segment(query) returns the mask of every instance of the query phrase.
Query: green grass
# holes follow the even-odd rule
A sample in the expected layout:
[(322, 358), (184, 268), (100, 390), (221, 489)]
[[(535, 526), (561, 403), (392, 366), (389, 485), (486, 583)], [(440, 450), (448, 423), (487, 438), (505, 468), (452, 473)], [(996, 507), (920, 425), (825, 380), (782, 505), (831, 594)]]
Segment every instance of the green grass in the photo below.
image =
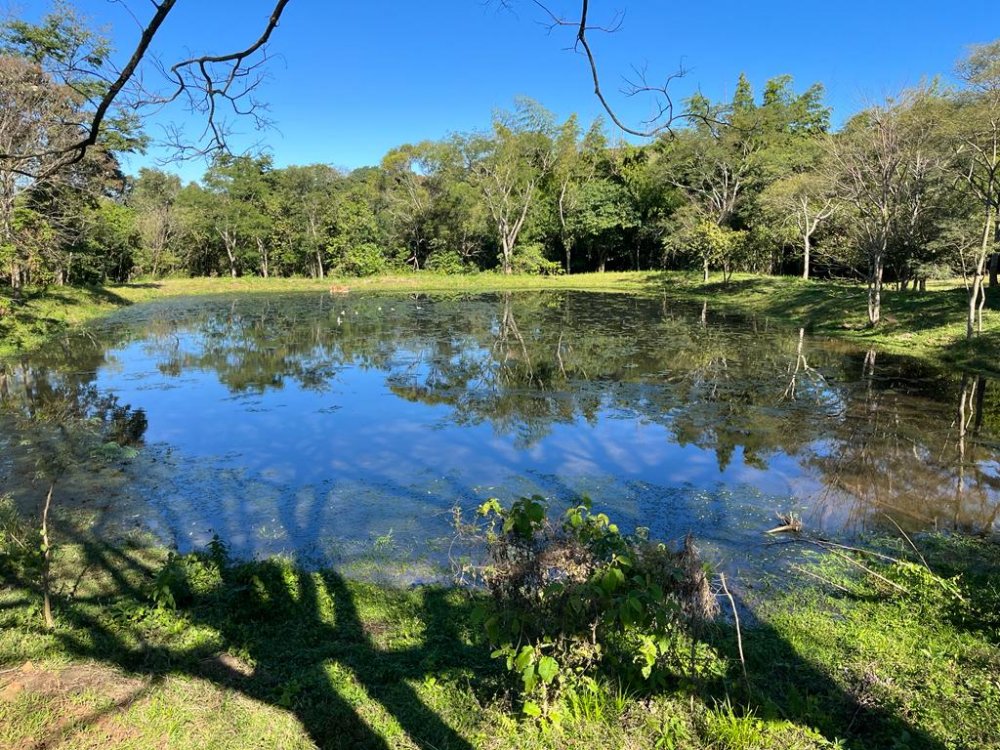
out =
[(667, 273), (647, 283), (674, 297), (709, 303), (710, 309), (721, 308), (768, 317), (780, 323), (805, 327), (809, 333), (842, 339), (857, 345), (924, 358), (945, 365), (955, 365), (997, 373), (1000, 354), (1000, 290), (989, 289), (983, 318), (984, 332), (972, 342), (966, 342), (965, 310), (968, 296), (961, 282), (931, 282), (927, 292), (902, 291), (886, 288), (883, 292), (882, 322), (874, 329), (867, 327), (866, 290), (863, 284), (840, 281), (803, 280), (799, 278), (737, 275), (727, 284), (715, 280), (706, 285), (693, 276)]
[[(827, 557), (816, 563), (811, 570), (848, 591), (814, 581), (797, 581), (781, 595), (763, 598), (756, 613), (761, 623), (749, 632), (745, 644), (748, 656), (749, 694), (759, 696), (759, 712), (775, 718), (793, 718), (826, 736), (850, 737), (858, 732), (866, 737), (861, 746), (891, 748), (931, 747), (946, 748), (996, 748), (1000, 746), (1000, 597), (996, 582), (1000, 552), (997, 544), (952, 537), (930, 537), (919, 542), (934, 571), (944, 577), (962, 574), (965, 578), (959, 589), (965, 601), (954, 599), (941, 579), (926, 574), (919, 565), (877, 567), (883, 574), (908, 589), (909, 595), (899, 594), (840, 559)], [(787, 662), (789, 652), (802, 656), (801, 664)], [(948, 553), (962, 558), (956, 564), (946, 561)], [(906, 554), (901, 547), (894, 554)]]
[(283, 560), (217, 566), (208, 554), (188, 560), (174, 609), (156, 607), (150, 596), (164, 578), (165, 550), (138, 543), (111, 545), (83, 538), (65, 538), (57, 549), (55, 631), (41, 629), (39, 593), (0, 556), (6, 582), (0, 589), (0, 747), (339, 748), (787, 748), (1000, 748), (1000, 549), (996, 544), (947, 536), (917, 540), (933, 567), (947, 577), (961, 571), (963, 602), (948, 594), (950, 585), (909, 565), (882, 565), (878, 570), (907, 589), (905, 596), (832, 557), (816, 561), (812, 570), (850, 593), (808, 577), (757, 591), (752, 604), (756, 622), (742, 632), (749, 679), (742, 679), (733, 625), (723, 620), (703, 633), (697, 669), (675, 679), (663, 693), (612, 683), (571, 703), (565, 725), (547, 729), (518, 718), (502, 677), (470, 616), (477, 594), (464, 590), (424, 586), (404, 590), (346, 580), (333, 571), (304, 571)]
[(374, 291), (385, 293), (470, 293), (507, 290), (569, 289), (663, 295), (695, 304), (708, 302), (709, 308), (764, 317), (785, 325), (805, 327), (811, 333), (843, 339), (856, 345), (916, 356), (947, 366), (960, 366), (998, 374), (1000, 357), (1000, 291), (989, 290), (983, 334), (970, 343), (965, 342), (965, 291), (959, 282), (937, 282), (925, 293), (884, 291), (883, 322), (875, 331), (866, 327), (866, 292), (863, 284), (839, 281), (804, 281), (798, 278), (737, 275), (727, 284), (716, 278), (704, 285), (699, 275), (682, 272), (591, 273), (568, 276), (505, 276), (497, 274), (443, 275), (422, 272), (360, 279), (262, 279), (258, 277), (169, 279), (93, 289), (65, 288), (32, 289), (15, 301), (10, 290), (0, 288), (0, 357), (31, 349), (66, 328), (109, 313), (119, 307), (162, 298), (248, 292), (327, 292), (332, 285), (349, 287), (353, 292)]

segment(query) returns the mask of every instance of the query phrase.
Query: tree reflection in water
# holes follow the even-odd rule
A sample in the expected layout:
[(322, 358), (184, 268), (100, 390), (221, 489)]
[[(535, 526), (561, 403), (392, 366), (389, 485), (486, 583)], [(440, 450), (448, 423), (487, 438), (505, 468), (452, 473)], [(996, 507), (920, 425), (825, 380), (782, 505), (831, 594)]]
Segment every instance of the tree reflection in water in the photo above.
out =
[[(158, 511), (179, 540), (194, 529), (249, 528), (270, 513), (279, 547), (320, 544), (326, 535), (364, 535), (446, 522), (442, 515), (453, 503), (534, 488), (568, 500), (590, 476), (599, 503), (634, 523), (656, 526), (645, 502), (628, 494), (638, 485), (661, 498), (694, 491), (720, 498), (744, 495), (756, 486), (767, 495), (752, 501), (768, 519), (778, 502), (799, 503), (812, 527), (865, 529), (895, 521), (905, 528), (940, 527), (981, 530), (995, 526), (999, 504), (996, 398), (983, 375), (944, 372), (917, 361), (863, 350), (782, 327), (767, 319), (741, 318), (674, 304), (665, 298), (560, 291), (466, 296), (304, 295), (173, 301), (126, 310), (103, 327), (7, 365), (0, 379), (0, 396), (9, 408), (26, 414), (53, 400), (76, 401), (81, 411), (108, 392), (148, 414), (150, 445), (170, 447), (173, 493)], [(670, 499), (664, 529), (675, 534), (692, 527), (711, 539), (713, 521)], [(219, 485), (230, 473), (245, 484)]]

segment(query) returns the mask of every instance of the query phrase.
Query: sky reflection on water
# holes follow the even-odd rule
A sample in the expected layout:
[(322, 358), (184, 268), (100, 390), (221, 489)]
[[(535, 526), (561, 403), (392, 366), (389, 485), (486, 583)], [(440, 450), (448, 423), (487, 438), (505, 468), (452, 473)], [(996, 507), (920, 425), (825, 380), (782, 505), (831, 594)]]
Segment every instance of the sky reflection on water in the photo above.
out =
[(816, 339), (768, 321), (707, 315), (652, 297), (557, 292), (466, 297), (302, 295), (181, 300), (128, 309), (88, 338), (12, 366), (2, 387), (9, 403), (73, 393), (88, 385), (146, 413), (145, 448), (129, 467), (130, 482), (122, 491), (142, 506), (142, 521), (183, 550), (201, 545), (217, 532), (243, 557), (286, 551), (319, 563), (368, 560), (375, 550), (411, 560), (441, 560), (450, 548), (452, 507), (471, 509), (484, 499), (538, 492), (559, 506), (585, 493), (627, 527), (645, 525), (659, 538), (675, 539), (692, 530), (717, 557), (738, 563), (762, 555), (763, 534), (779, 511), (800, 513), (808, 528), (831, 533), (884, 525), (886, 512), (906, 527), (987, 528), (995, 523), (998, 502), (995, 398), (987, 381)]

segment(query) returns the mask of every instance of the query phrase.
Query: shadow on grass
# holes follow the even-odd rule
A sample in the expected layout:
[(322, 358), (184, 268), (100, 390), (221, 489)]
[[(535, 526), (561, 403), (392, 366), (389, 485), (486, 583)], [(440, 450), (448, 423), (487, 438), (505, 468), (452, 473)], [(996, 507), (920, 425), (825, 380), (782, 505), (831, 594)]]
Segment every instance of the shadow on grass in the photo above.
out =
[(22, 299), (24, 303), (40, 302), (50, 300), (58, 302), (62, 305), (69, 307), (87, 304), (100, 304), (118, 306), (125, 306), (131, 304), (129, 300), (104, 287), (81, 286), (71, 287), (57, 287), (34, 289), (24, 294)]
[[(841, 281), (805, 281), (788, 277), (773, 277), (765, 276), (734, 279), (728, 282), (718, 280), (706, 282), (665, 272), (651, 277), (646, 283), (651, 290), (671, 292), (707, 300), (717, 299), (724, 304), (746, 304), (749, 309), (776, 317), (811, 322), (814, 328), (827, 330), (864, 326), (868, 293), (864, 284)], [(966, 291), (960, 287), (922, 292), (897, 290), (886, 287), (883, 291), (883, 329), (891, 329), (901, 323), (914, 332), (964, 322)], [(1000, 288), (987, 289), (987, 309), (1000, 309)]]
[[(741, 707), (738, 711), (764, 721), (786, 721), (815, 730), (830, 742), (846, 742), (848, 747), (869, 748), (905, 748), (909, 750), (943, 750), (947, 747), (943, 740), (914, 725), (896, 712), (883, 706), (866, 681), (880, 679), (872, 674), (861, 675), (852, 689), (845, 689), (805, 655), (793, 648), (779, 631), (766, 622), (757, 622), (742, 633), (748, 678), (744, 681), (738, 665), (737, 637), (735, 626), (718, 624), (713, 637), (714, 644), (736, 666), (725, 678), (704, 685), (706, 699)], [(889, 665), (881, 665), (880, 671), (890, 672)]]
[[(80, 598), (59, 609), (64, 625), (57, 633), (66, 652), (80, 659), (94, 660), (155, 679), (174, 673), (199, 678), (293, 712), (312, 740), (321, 748), (389, 748), (391, 736), (401, 730), (420, 746), (464, 750), (472, 747), (468, 739), (421, 699), (413, 683), (460, 673), (474, 682), (495, 672), (486, 650), (474, 646), (468, 637), (469, 600), (459, 593), (431, 587), (415, 592), (385, 590), (362, 584), (351, 584), (332, 571), (309, 573), (280, 560), (222, 567), (222, 578), (178, 601), (178, 612), (191, 626), (208, 626), (220, 637), (209, 646), (177, 647), (151, 642), (129, 613), (148, 608), (151, 571), (140, 561), (105, 544), (85, 544), (86, 564), (107, 574), (120, 594), (110, 606), (102, 606), (100, 598)], [(399, 632), (399, 622), (384, 619), (402, 614), (412, 620), (414, 632)], [(392, 639), (406, 644), (401, 646), (387, 645)]]
[(11, 346), (15, 351), (21, 347), (34, 345), (66, 328), (69, 320), (81, 320), (95, 315), (107, 308), (122, 307), (132, 304), (128, 299), (107, 289), (99, 287), (44, 287), (21, 290), (14, 290), (8, 287), (0, 287), (0, 350)]
[[(945, 363), (995, 374), (1000, 373), (1000, 332), (988, 330), (969, 343), (963, 337), (967, 306), (967, 291), (960, 287), (919, 292), (912, 290), (900, 291), (886, 287), (882, 296), (882, 321), (876, 329), (867, 326), (867, 291), (864, 284), (844, 281), (807, 281), (786, 277), (754, 277), (704, 283), (694, 277), (665, 272), (650, 277), (645, 283), (648, 290), (668, 294), (680, 300), (704, 302), (716, 309), (729, 310), (746, 315), (763, 315), (789, 324), (803, 326), (809, 333), (844, 334), (860, 345), (891, 345), (898, 349), (924, 349)], [(1000, 288), (987, 288), (986, 310), (1000, 310)]]
[[(435, 587), (401, 591), (347, 581), (333, 571), (307, 572), (280, 560), (222, 566), (220, 576), (205, 554), (198, 558), (205, 564), (185, 595), (179, 596), (177, 613), (161, 613), (149, 604), (154, 570), (135, 553), (101, 543), (85, 543), (85, 564), (112, 582), (110, 589), (59, 602), (57, 636), (65, 653), (79, 659), (102, 662), (155, 682), (170, 674), (198, 678), (293, 713), (314, 743), (321, 748), (387, 748), (398, 744), (400, 731), (419, 747), (468, 750), (482, 730), (480, 707), (496, 698), (502, 688), (502, 677), (470, 622), (476, 594)], [(744, 682), (737, 660), (735, 630), (724, 622), (710, 628), (706, 640), (726, 655), (732, 668), (722, 677), (688, 686), (694, 696), (708, 703), (727, 701), (759, 719), (780, 719), (815, 729), (830, 741), (847, 740), (861, 747), (945, 748), (944, 743), (875, 701), (862, 689), (848, 692), (765, 621), (743, 632), (749, 680)], [(213, 635), (194, 646), (189, 638), (164, 638), (149, 618), (179, 618), (186, 628), (210, 629)], [(442, 700), (428, 701), (428, 692), (419, 687), (436, 681), (452, 687)]]

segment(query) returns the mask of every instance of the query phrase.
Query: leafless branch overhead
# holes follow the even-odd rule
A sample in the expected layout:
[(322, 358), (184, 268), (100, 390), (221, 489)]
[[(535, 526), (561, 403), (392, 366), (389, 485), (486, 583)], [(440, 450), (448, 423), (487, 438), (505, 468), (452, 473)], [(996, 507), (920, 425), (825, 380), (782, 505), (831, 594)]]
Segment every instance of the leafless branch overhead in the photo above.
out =
[[(185, 102), (189, 110), (205, 116), (205, 127), (197, 147), (177, 139), (174, 152), (181, 157), (226, 150), (230, 129), (225, 114), (251, 118), (259, 129), (271, 124), (265, 115), (266, 105), (254, 96), (265, 77), (263, 66), (268, 62), (267, 45), (290, 0), (275, 0), (263, 29), (255, 41), (244, 49), (220, 54), (195, 56), (167, 66), (156, 61), (151, 62), (169, 82), (170, 91), (158, 95), (140, 94), (143, 90), (141, 66), (151, 56), (150, 48), (163, 23), (176, 6), (177, 0), (150, 0), (154, 13), (144, 24), (121, 0), (111, 0), (122, 5), (140, 28), (140, 36), (126, 64), (116, 75), (91, 71), (97, 79), (103, 79), (107, 85), (102, 95), (93, 102), (93, 109), (86, 121), (78, 124), (80, 135), (31, 153), (7, 150), (0, 153), (0, 168), (43, 178), (81, 160), (89, 149), (98, 143), (102, 128), (113, 105), (126, 105), (134, 111), (147, 107), (161, 107), (180, 100)], [(558, 16), (541, 0), (531, 0), (548, 16), (550, 28), (569, 27), (575, 30), (572, 48), (585, 56), (591, 73), (595, 94), (615, 125), (624, 132), (641, 137), (651, 137), (668, 130), (675, 121), (689, 115), (676, 110), (668, 88), (672, 81), (684, 74), (683, 69), (669, 75), (662, 85), (649, 83), (644, 72), (638, 72), (634, 80), (626, 79), (623, 91), (627, 96), (651, 94), (656, 102), (657, 113), (638, 127), (628, 126), (610, 104), (603, 90), (596, 58), (587, 35), (591, 32), (613, 33), (620, 29), (625, 14), (616, 13), (608, 25), (591, 24), (589, 0), (580, 0), (580, 15), (571, 19)], [(122, 96), (127, 86), (131, 92), (128, 97)]]
[[(269, 124), (262, 113), (264, 106), (252, 96), (264, 78), (260, 67), (267, 61), (266, 45), (290, 0), (276, 0), (260, 36), (246, 48), (228, 53), (194, 57), (178, 62), (164, 72), (173, 89), (166, 95), (137, 98), (129, 103), (133, 109), (166, 104), (184, 98), (192, 111), (204, 113), (207, 121), (203, 140), (208, 143), (198, 153), (225, 149), (228, 129), (220, 112), (219, 102), (228, 102), (234, 114), (253, 118), (259, 127)], [(4, 168), (25, 171), (23, 165), (31, 161), (39, 165), (30, 176), (43, 178), (81, 160), (89, 149), (96, 144), (111, 107), (120, 101), (123, 91), (130, 83), (141, 89), (139, 67), (149, 55), (150, 46), (168, 16), (176, 7), (176, 0), (152, 0), (154, 15), (141, 28), (139, 38), (128, 61), (115, 77), (106, 77), (107, 88), (96, 102), (87, 123), (82, 123), (80, 137), (45, 150), (26, 152), (9, 151), (0, 153), (0, 163)]]
[(590, 19), (589, 0), (581, 0), (579, 17), (571, 19), (558, 15), (542, 0), (531, 0), (548, 16), (550, 29), (560, 27), (569, 27), (575, 29), (573, 49), (582, 52), (586, 58), (591, 74), (595, 94), (602, 106), (616, 126), (626, 133), (641, 137), (652, 137), (670, 130), (675, 121), (688, 117), (689, 113), (676, 111), (669, 87), (672, 82), (686, 73), (683, 67), (669, 75), (662, 85), (650, 84), (643, 72), (636, 81), (627, 80), (623, 92), (627, 96), (646, 94), (653, 95), (658, 112), (643, 122), (644, 127), (640, 128), (629, 126), (621, 118), (606, 97), (601, 81), (597, 60), (589, 41), (588, 32), (595, 31), (612, 34), (621, 28), (625, 15), (618, 11), (608, 25), (592, 25)]

